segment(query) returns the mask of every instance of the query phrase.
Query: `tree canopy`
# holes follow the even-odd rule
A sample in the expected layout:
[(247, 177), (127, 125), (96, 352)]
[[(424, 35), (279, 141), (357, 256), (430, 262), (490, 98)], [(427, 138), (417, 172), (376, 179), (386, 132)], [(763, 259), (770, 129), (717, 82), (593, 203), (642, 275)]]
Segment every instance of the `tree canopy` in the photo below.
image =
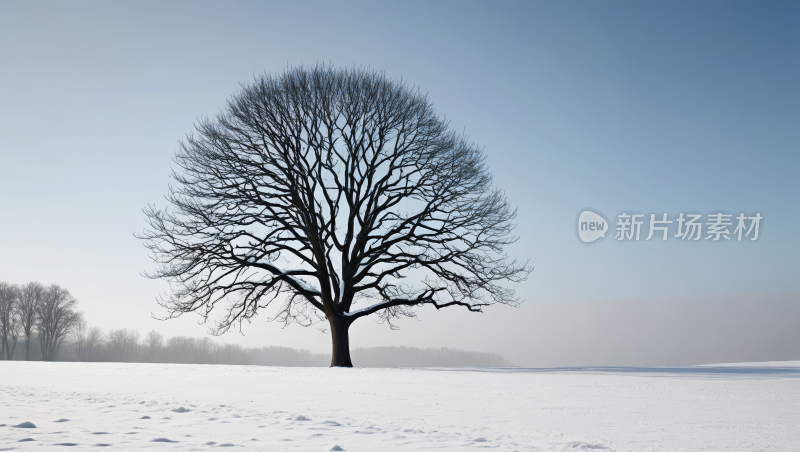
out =
[(439, 308), (458, 306), (477, 312), (494, 303), (516, 306), (519, 301), (509, 283), (523, 281), (532, 269), (508, 255), (505, 248), (517, 239), (513, 234), (515, 213), (500, 190), (494, 188), (483, 150), (437, 115), (427, 95), (379, 72), (359, 68), (343, 69), (319, 65), (286, 69), (282, 74), (258, 76), (234, 95), (217, 117), (197, 120), (194, 132), (179, 143), (168, 196), (169, 208), (145, 207), (149, 227), (140, 235), (159, 268), (146, 276), (169, 280), (172, 289), (159, 300), (172, 318), (191, 311), (214, 321), (212, 330), (218, 334), (251, 319), (268, 306), (271, 320), (308, 326), (324, 320), (332, 333), (334, 366), (351, 366), (348, 329), (354, 320), (374, 313), (391, 326), (398, 317), (415, 315), (414, 307), (429, 305)]

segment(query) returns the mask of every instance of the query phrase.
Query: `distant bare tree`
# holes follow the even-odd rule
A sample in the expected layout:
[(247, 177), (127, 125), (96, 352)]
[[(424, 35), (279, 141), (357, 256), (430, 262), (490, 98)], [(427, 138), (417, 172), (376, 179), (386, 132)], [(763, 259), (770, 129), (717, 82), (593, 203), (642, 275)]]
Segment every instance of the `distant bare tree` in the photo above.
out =
[(78, 361), (88, 361), (90, 358), (94, 349), (102, 338), (102, 333), (100, 329), (96, 327), (90, 327), (83, 312), (77, 312), (75, 322), (72, 331), (72, 335), (77, 351)]
[(102, 344), (104, 334), (101, 328), (96, 326), (88, 328), (85, 338), (84, 345), (84, 361), (92, 361), (98, 349)]
[(4, 282), (0, 282), (0, 351), (5, 353), (5, 359), (10, 360), (13, 358), (16, 344), (20, 334), (22, 325), (20, 320), (18, 311), (19, 295), (19, 288), (15, 285)]
[(199, 359), (197, 351), (197, 344), (198, 340), (194, 338), (190, 338), (182, 336), (174, 336), (167, 339), (166, 347), (169, 353), (167, 357), (170, 360), (167, 362), (184, 363), (197, 363)]
[(89, 328), (83, 312), (76, 313), (76, 318), (72, 332), (73, 340), (77, 351), (78, 361), (84, 361), (84, 351), (86, 336)]
[(515, 215), (501, 192), (493, 187), (482, 149), (449, 128), (448, 122), (438, 116), (427, 96), (377, 72), (359, 69), (341, 70), (318, 65), (312, 68), (294, 68), (276, 76), (263, 75), (234, 95), (216, 119), (201, 119), (175, 155), (174, 183), (167, 198), (174, 210), (144, 209), (150, 226), (141, 237), (160, 268), (148, 277), (167, 279), (175, 289), (160, 301), (172, 318), (188, 312), (198, 312), (206, 321), (220, 303), (222, 315), (212, 330), (221, 334), (237, 322), (249, 321), (268, 305), (277, 304), (272, 320), (309, 325), (325, 320), (332, 335), (332, 366), (351, 366), (348, 329), (355, 320), (373, 314), (393, 327), (392, 319), (415, 315), (414, 307), (430, 305), (438, 309), (457, 305), (474, 312), (494, 303), (516, 306), (519, 302), (508, 283), (525, 280), (532, 268), (509, 257), (503, 249), (517, 239), (512, 234)]
[(110, 356), (111, 360), (125, 362), (134, 362), (138, 359), (139, 337), (140, 333), (135, 329), (122, 329), (110, 330), (108, 334), (108, 339), (106, 343), (107, 350)]
[(124, 361), (125, 346), (127, 341), (127, 329), (112, 329), (108, 332), (105, 346), (109, 361)]
[(31, 282), (20, 287), (20, 295), (18, 309), (21, 325), (25, 338), (25, 360), (30, 360), (30, 347), (31, 337), (34, 331), (37, 319), (37, 308), (39, 305), (45, 289), (41, 283), (35, 282)]
[(163, 335), (158, 332), (152, 329), (145, 337), (145, 345), (147, 349), (149, 360), (154, 363), (156, 352), (162, 348), (164, 339)]
[(43, 292), (40, 303), (37, 308), (37, 319), (36, 330), (39, 337), (43, 361), (54, 361), (62, 343), (75, 326), (78, 316), (74, 309), (78, 301), (66, 289), (55, 284), (47, 287)]

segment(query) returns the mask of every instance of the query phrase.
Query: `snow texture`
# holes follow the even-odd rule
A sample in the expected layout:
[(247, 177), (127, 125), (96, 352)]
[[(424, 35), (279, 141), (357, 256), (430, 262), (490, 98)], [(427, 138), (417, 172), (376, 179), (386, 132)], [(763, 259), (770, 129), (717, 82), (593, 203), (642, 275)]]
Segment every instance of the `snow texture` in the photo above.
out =
[(353, 316), (360, 313), (371, 309), (382, 305), (387, 303), (387, 301), (380, 301), (369, 306), (353, 311), (343, 314), (346, 316)]
[(298, 278), (296, 278), (290, 275), (283, 275), (286, 277), (292, 280), (302, 288), (308, 292), (318, 294), (322, 294), (316, 288), (312, 287), (307, 284), (302, 280)]
[[(254, 366), (12, 362), (1, 361), (0, 370), (0, 448), (47, 450), (54, 445), (76, 445), (80, 447), (114, 446), (115, 450), (210, 450), (220, 447), (259, 451), (403, 451), (414, 450), (579, 451), (792, 451), (800, 444), (800, 362), (672, 368), (571, 368), (549, 369), (524, 368), (396, 369), (287, 368)], [(16, 428), (25, 422), (35, 423), (36, 429)]]

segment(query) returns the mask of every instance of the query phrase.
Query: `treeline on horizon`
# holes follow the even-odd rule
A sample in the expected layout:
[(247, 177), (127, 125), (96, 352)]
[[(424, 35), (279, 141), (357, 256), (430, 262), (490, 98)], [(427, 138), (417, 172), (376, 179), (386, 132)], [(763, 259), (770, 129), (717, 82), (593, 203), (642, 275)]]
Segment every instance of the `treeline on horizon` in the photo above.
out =
[[(64, 361), (250, 365), (300, 367), (325, 367), (330, 365), (330, 355), (286, 347), (271, 346), (256, 348), (247, 348), (237, 344), (221, 344), (208, 337), (200, 338), (177, 336), (167, 338), (153, 329), (142, 337), (138, 331), (130, 329), (114, 329), (104, 332), (100, 327), (87, 325), (84, 314), (76, 310), (77, 302), (65, 288), (57, 285), (45, 286), (35, 282), (19, 286), (0, 281), (0, 360)], [(351, 353), (354, 365), (361, 367), (506, 367), (512, 365), (499, 354), (464, 351), (450, 348), (422, 348), (400, 346), (390, 347), (356, 348)]]

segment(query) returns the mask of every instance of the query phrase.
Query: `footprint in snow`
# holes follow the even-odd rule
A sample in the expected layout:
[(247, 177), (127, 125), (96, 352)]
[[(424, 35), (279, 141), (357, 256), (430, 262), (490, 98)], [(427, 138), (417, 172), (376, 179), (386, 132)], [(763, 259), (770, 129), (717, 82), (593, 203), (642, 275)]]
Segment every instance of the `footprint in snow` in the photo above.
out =
[(18, 442), (23, 442), (36, 441), (35, 439), (31, 438), (25, 438), (17, 441)]
[(98, 447), (106, 447), (111, 446), (111, 444), (99, 443), (100, 444), (96, 444), (93, 446)]
[(176, 443), (179, 441), (175, 441), (165, 438), (157, 438), (153, 440), (150, 441), (153, 442), (157, 442), (172, 443)]
[(487, 440), (485, 438), (481, 437), (474, 439), (473, 442), (487, 442)]
[(71, 420), (67, 419), (62, 419), (64, 418), (60, 419), (53, 422), (58, 423), (68, 422)]
[(12, 427), (19, 428), (36, 428), (36, 426), (32, 423), (27, 421), (20, 424), (14, 426)]
[(91, 434), (96, 435), (104, 435), (109, 433), (107, 432), (94, 432)]
[(216, 442), (212, 441), (208, 441), (210, 442), (205, 443), (205, 445), (212, 446), (216, 444)]
[(151, 417), (149, 416), (145, 416), (147, 415), (143, 416), (139, 419), (151, 419)]
[(328, 450), (330, 451), (344, 451), (346, 450), (337, 445), (335, 445)]
[(176, 409), (171, 410), (174, 412), (179, 413), (184, 413), (192, 411), (183, 407), (180, 407)]
[(301, 421), (310, 421), (310, 419), (302, 415), (299, 415), (293, 418), (292, 417), (288, 418), (288, 420)]
[(608, 450), (604, 445), (600, 444), (585, 443), (580, 441), (574, 442), (569, 444), (570, 448), (572, 449), (595, 450)]
[(75, 443), (58, 443), (54, 445), (61, 446), (76, 446), (79, 444)]

